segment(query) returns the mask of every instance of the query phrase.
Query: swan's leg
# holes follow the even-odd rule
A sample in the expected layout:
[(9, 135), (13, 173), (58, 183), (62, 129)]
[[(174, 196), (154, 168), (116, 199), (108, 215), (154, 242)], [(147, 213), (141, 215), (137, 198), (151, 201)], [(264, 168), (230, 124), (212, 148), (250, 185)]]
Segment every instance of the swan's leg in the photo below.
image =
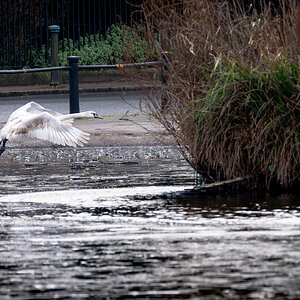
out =
[(4, 139), (2, 142), (2, 147), (0, 149), (0, 156), (5, 150), (5, 145), (7, 141), (7, 139)]

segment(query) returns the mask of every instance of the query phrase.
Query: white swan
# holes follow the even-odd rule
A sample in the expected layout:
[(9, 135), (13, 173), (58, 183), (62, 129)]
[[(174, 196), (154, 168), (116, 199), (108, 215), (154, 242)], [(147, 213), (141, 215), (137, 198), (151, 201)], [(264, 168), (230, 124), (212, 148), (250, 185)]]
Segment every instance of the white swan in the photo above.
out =
[(40, 105), (34, 102), (29, 102), (12, 113), (4, 126), (0, 131), (0, 156), (5, 150), (5, 145), (7, 141), (14, 142), (18, 142), (27, 138), (32, 139), (38, 139), (50, 141), (55, 144), (73, 146), (73, 147), (82, 146), (89, 141), (89, 133), (86, 133), (72, 126), (73, 119), (85, 117), (92, 118), (100, 118), (95, 111), (90, 111), (79, 113), (63, 115), (50, 109), (47, 109)]

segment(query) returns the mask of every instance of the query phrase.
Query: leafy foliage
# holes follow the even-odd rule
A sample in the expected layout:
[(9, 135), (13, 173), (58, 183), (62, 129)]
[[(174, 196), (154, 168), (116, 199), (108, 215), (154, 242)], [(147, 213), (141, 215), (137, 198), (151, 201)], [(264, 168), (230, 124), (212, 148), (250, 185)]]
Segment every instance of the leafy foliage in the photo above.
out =
[[(151, 57), (144, 51), (145, 45), (148, 45), (141, 31), (138, 29), (133, 30), (129, 27), (124, 25), (122, 26), (112, 25), (107, 31), (106, 38), (98, 33), (89, 37), (89, 35), (80, 38), (80, 48), (78, 41), (64, 39), (64, 51), (62, 41), (59, 42), (59, 65), (64, 66), (68, 65), (67, 56), (80, 56), (80, 64), (85, 65), (95, 65), (124, 63), (124, 61), (135, 60), (141, 62), (151, 59), (156, 55), (153, 52)], [(44, 46), (40, 51), (33, 51), (33, 63), (34, 67), (44, 67), (47, 65), (46, 60), (46, 50)]]

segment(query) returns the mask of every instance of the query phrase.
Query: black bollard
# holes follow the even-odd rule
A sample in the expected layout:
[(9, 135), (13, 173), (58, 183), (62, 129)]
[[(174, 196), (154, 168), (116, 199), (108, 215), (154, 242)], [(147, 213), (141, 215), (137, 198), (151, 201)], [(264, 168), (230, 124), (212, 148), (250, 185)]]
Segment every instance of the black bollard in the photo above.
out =
[(69, 97), (70, 113), (78, 113), (80, 112), (79, 103), (79, 93), (78, 72), (78, 64), (80, 57), (76, 56), (69, 56), (68, 59), (70, 68), (69, 73)]
[[(162, 53), (163, 61), (163, 68), (161, 76), (162, 83), (164, 87), (167, 87), (168, 83), (168, 64), (169, 64), (167, 56), (168, 52), (167, 51), (163, 51)], [(163, 95), (161, 103), (161, 110), (162, 112), (166, 109), (167, 105), (167, 100)]]

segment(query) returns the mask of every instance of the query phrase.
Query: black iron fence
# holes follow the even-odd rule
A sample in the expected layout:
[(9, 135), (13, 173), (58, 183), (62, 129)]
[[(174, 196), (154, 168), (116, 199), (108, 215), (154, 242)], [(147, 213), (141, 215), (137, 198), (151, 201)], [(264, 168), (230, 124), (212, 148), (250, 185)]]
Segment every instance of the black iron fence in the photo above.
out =
[(139, 63), (122, 64), (108, 65), (79, 65), (80, 57), (76, 56), (68, 56), (69, 66), (54, 67), (42, 68), (24, 69), (16, 70), (0, 70), (0, 75), (9, 74), (21, 74), (43, 72), (50, 72), (48, 71), (55, 72), (61, 70), (69, 71), (69, 101), (70, 113), (76, 113), (80, 112), (79, 97), (79, 85), (78, 72), (81, 70), (88, 70), (111, 69), (115, 69), (128, 68), (135, 67), (133, 68), (142, 67), (150, 67), (154, 65), (161, 65), (165, 63), (165, 62), (156, 61)]
[(96, 42), (96, 35), (105, 37), (109, 29), (114, 24), (122, 23), (129, 24), (133, 20), (138, 22), (141, 0), (0, 0), (0, 66), (3, 68), (13, 68), (33, 65), (33, 57), (36, 51), (45, 48), (46, 61), (49, 62), (49, 25), (59, 25), (61, 29), (60, 32), (60, 39), (62, 42), (62, 50), (71, 43), (80, 47), (80, 43), (76, 43), (81, 37), (83, 40), (83, 44)]

